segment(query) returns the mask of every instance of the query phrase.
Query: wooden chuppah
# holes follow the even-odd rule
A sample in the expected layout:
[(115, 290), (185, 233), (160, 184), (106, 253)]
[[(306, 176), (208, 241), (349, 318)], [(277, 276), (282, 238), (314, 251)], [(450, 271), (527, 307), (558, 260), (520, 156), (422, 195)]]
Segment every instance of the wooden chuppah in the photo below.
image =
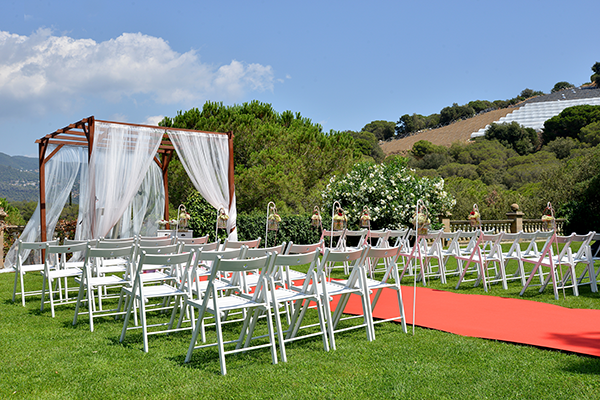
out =
[[(107, 123), (141, 127), (158, 128), (165, 131), (159, 148), (154, 160), (161, 169), (165, 193), (165, 208), (164, 213), (165, 219), (169, 220), (169, 204), (167, 170), (175, 149), (168, 136), (168, 131), (185, 131), (227, 135), (229, 147), (229, 165), (228, 176), (230, 207), (234, 196), (234, 172), (233, 149), (233, 132), (225, 133), (197, 131), (187, 129), (162, 127), (100, 120), (96, 120), (94, 116), (90, 116), (47, 135), (37, 140), (39, 147), (40, 206), (41, 241), (47, 241), (46, 222), (45, 171), (45, 164), (64, 146), (88, 146), (88, 162), (91, 157), (94, 145), (101, 145), (95, 141), (94, 131), (95, 121)], [(58, 146), (50, 154), (46, 155), (49, 144)], [(92, 227), (95, 223), (95, 212), (92, 216)]]

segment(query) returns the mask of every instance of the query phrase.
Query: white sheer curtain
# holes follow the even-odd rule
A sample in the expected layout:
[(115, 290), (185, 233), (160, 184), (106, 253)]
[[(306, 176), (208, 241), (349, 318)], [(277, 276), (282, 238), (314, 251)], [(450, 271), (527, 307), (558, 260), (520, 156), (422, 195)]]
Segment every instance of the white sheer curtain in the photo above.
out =
[(132, 202), (130, 203), (122, 217), (113, 230), (110, 236), (115, 237), (131, 237), (136, 235), (153, 236), (157, 235), (158, 225), (158, 220), (162, 219), (164, 213), (165, 195), (161, 168), (153, 161)]
[[(46, 232), (48, 241), (53, 238), (55, 228), (61, 213), (65, 205), (79, 172), (87, 165), (87, 147), (71, 146), (63, 146), (45, 165)], [(40, 205), (38, 201), (38, 205), (20, 237), (25, 242), (41, 241), (41, 228)], [(5, 267), (11, 267), (16, 264), (17, 250), (16, 241), (7, 254), (5, 262)], [(50, 155), (57, 147), (51, 144), (46, 151), (46, 157)], [(29, 256), (29, 249), (22, 254), (23, 259)], [(39, 259), (33, 262), (40, 262)]]
[(230, 208), (229, 183), (229, 144), (227, 135), (201, 132), (177, 131), (168, 131), (169, 137), (174, 146), (187, 173), (195, 187), (204, 198), (216, 209), (224, 208), (228, 214), (227, 228), (230, 235), (230, 239), (237, 240), (237, 230), (235, 230), (237, 216), (235, 198), (232, 199)]
[(84, 238), (99, 238), (107, 235), (123, 215), (135, 196), (151, 165), (160, 145), (164, 129), (95, 121), (95, 129), (94, 146), (89, 166), (88, 181), (85, 186), (87, 202), (80, 204), (81, 230), (78, 236)]

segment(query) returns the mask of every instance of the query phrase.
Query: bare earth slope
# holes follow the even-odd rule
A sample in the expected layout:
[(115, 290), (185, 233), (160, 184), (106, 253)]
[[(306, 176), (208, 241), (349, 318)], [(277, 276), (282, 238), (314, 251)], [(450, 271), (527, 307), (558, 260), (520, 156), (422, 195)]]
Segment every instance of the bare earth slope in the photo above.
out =
[(450, 146), (455, 142), (465, 142), (469, 140), (471, 133), (475, 132), (489, 124), (510, 113), (518, 109), (518, 107), (507, 108), (491, 111), (466, 120), (462, 120), (446, 126), (428, 131), (424, 131), (408, 137), (385, 142), (380, 146), (386, 155), (395, 154), (403, 154), (411, 150), (414, 143), (420, 140), (426, 140), (436, 145)]

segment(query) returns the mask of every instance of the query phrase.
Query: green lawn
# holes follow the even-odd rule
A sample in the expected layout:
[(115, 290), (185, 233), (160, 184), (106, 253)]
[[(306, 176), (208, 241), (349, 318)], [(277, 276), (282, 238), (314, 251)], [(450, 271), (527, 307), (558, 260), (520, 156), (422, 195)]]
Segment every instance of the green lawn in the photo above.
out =
[[(227, 357), (228, 376), (221, 376), (216, 348), (194, 352), (191, 364), (183, 364), (191, 332), (149, 337), (150, 353), (142, 353), (141, 333), (128, 333), (125, 343), (118, 343), (123, 322), (107, 318), (98, 320), (92, 334), (84, 317), (76, 327), (72, 327), (74, 305), (58, 306), (56, 318), (51, 318), (49, 310), (39, 312), (39, 298), (29, 298), (25, 308), (11, 301), (14, 274), (0, 274), (0, 335), (2, 346), (0, 357), (0, 399), (31, 399), (128, 398), (136, 399), (237, 398), (324, 398), (489, 399), (597, 399), (600, 395), (600, 359), (533, 347), (460, 336), (417, 327), (415, 335), (402, 333), (399, 323), (384, 323), (376, 326), (376, 341), (368, 343), (363, 329), (336, 335), (337, 351), (324, 352), (320, 338), (307, 339), (287, 346), (288, 362), (272, 366), (270, 351), (265, 349)], [(532, 287), (524, 298), (577, 308), (600, 308), (599, 296), (583, 287), (581, 297), (575, 298), (568, 291), (566, 299), (555, 301), (549, 289), (542, 294)], [(489, 294), (516, 297), (521, 285), (514, 281), (507, 292), (495, 284)], [(466, 284), (456, 292), (484, 294), (483, 289)], [(430, 287), (451, 290), (454, 284), (442, 285), (434, 280), (429, 282)], [(42, 283), (33, 276), (28, 275), (28, 283)], [(407, 278), (405, 284), (411, 284), (413, 278)]]

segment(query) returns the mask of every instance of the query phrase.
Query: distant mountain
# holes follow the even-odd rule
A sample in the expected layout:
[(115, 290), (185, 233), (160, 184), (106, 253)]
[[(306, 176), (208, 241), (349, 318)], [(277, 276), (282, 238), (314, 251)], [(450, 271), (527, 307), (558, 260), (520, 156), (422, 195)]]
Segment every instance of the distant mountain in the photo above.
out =
[(4, 198), (10, 202), (21, 201), (37, 201), (39, 197), (39, 188), (38, 161), (36, 158), (19, 156), (10, 156), (0, 152), (0, 197)]
[(7, 166), (18, 170), (33, 171), (38, 171), (39, 166), (39, 162), (37, 158), (32, 157), (16, 156), (11, 156), (4, 153), (0, 152), (0, 166)]

